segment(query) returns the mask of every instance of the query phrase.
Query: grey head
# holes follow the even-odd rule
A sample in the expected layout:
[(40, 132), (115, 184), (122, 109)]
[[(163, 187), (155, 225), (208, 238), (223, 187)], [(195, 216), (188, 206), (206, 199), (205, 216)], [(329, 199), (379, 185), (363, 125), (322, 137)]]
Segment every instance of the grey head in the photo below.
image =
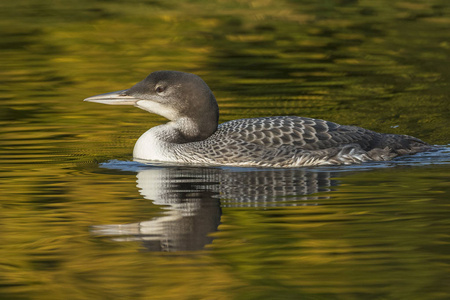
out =
[(147, 76), (144, 80), (125, 90), (102, 94), (87, 98), (84, 101), (94, 102), (112, 105), (133, 105), (146, 111), (160, 115), (170, 120), (170, 125), (180, 133), (180, 142), (186, 142), (202, 140), (207, 138), (217, 129), (219, 113), (217, 102), (212, 92), (206, 83), (198, 76), (194, 74), (176, 71), (156, 71)]

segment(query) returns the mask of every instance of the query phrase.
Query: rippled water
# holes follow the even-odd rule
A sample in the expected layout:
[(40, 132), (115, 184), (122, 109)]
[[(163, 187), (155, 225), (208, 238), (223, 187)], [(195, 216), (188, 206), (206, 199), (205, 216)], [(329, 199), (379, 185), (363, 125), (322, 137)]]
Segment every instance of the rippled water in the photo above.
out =
[[(0, 22), (0, 239), (0, 299), (449, 299), (449, 236), (450, 106), (449, 67), (450, 7), (446, 0), (416, 1), (151, 1), (25, 1), (0, 3), (3, 16)], [(221, 122), (238, 118), (277, 115), (298, 115), (325, 119), (344, 124), (352, 124), (383, 132), (411, 134), (439, 147), (437, 151), (385, 162), (339, 167), (279, 169), (173, 166), (133, 162), (131, 154), (135, 140), (148, 128), (166, 120), (131, 107), (113, 107), (81, 102), (87, 96), (126, 88), (158, 69), (173, 69), (197, 73), (212, 87), (221, 108)]]

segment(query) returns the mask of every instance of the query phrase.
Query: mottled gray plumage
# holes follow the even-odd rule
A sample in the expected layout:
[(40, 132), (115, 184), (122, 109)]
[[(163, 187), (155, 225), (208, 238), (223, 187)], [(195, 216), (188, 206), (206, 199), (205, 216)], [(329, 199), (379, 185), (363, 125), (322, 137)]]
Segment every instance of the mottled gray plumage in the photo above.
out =
[(85, 100), (109, 104), (131, 104), (153, 113), (159, 114), (169, 119), (169, 123), (152, 128), (143, 135), (135, 145), (134, 154), (136, 159), (157, 160), (180, 163), (216, 165), (286, 167), (344, 164), (358, 163), (373, 160), (377, 161), (388, 160), (400, 155), (411, 154), (427, 150), (432, 147), (420, 140), (411, 136), (379, 133), (358, 127), (341, 125), (323, 120), (292, 116), (267, 117), (235, 120), (221, 124), (217, 128), (218, 112), (217, 103), (211, 91), (201, 78), (193, 74), (173, 71), (159, 71), (151, 74), (144, 80), (127, 90), (90, 97)]
[(283, 117), (270, 117), (235, 120), (221, 124), (213, 135), (203, 141), (176, 145), (174, 149), (181, 161), (187, 163), (194, 162), (198, 163), (232, 165), (246, 165), (280, 167), (344, 164), (358, 163), (373, 160), (388, 160), (399, 155), (410, 154), (429, 149), (428, 145), (422, 141), (413, 137), (402, 135), (382, 134), (354, 126), (343, 126), (332, 122), (316, 119), (291, 116)]

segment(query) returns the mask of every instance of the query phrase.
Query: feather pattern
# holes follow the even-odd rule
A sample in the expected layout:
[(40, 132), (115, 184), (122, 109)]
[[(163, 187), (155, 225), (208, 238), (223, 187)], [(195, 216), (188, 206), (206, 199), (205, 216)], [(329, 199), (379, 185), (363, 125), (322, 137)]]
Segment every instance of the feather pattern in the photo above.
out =
[(292, 116), (284, 116), (280, 117), (269, 117), (233, 120), (220, 125), (215, 133), (205, 140), (196, 142), (172, 145), (177, 162), (223, 165), (281, 167), (309, 166), (358, 163), (373, 160), (388, 160), (401, 154), (410, 154), (422, 151), (429, 146), (420, 140), (413, 137), (402, 135), (382, 134), (359, 127), (341, 125), (324, 120)]

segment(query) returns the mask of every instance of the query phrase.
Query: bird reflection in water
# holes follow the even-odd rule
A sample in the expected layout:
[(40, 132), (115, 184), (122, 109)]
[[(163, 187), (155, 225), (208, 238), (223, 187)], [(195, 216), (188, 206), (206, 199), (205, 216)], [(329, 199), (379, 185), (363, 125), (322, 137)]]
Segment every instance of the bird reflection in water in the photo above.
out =
[(245, 169), (225, 168), (149, 167), (137, 171), (137, 185), (141, 195), (164, 209), (162, 216), (136, 223), (94, 226), (91, 230), (93, 234), (101, 236), (110, 236), (116, 241), (141, 241), (144, 247), (150, 251), (190, 251), (203, 249), (207, 245), (211, 243), (213, 239), (210, 234), (216, 231), (219, 225), (222, 212), (220, 207), (255, 207), (259, 208), (289, 206), (314, 205), (310, 203), (306, 204), (304, 200), (312, 200), (319, 199), (319, 195), (310, 195), (323, 191), (328, 191), (331, 187), (336, 185), (336, 181), (331, 180), (332, 173), (324, 171), (314, 171), (302, 169)]

